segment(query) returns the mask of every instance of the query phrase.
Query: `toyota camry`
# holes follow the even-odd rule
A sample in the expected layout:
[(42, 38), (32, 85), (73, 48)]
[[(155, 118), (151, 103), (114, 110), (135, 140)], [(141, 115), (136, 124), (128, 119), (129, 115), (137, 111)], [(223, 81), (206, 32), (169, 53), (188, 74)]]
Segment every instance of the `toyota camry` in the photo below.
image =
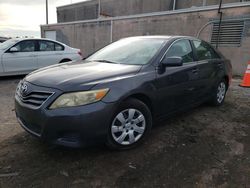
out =
[(72, 63), (65, 63), (40, 69), (26, 76), (18, 85), (15, 96), (15, 109), (17, 118), (20, 124), (26, 131), (35, 136), (50, 143), (71, 147), (80, 147), (98, 143), (104, 143), (112, 149), (128, 149), (136, 146), (148, 136), (155, 120), (165, 118), (177, 112), (184, 111), (205, 102), (218, 106), (223, 104), (231, 79), (232, 70), (230, 61), (208, 43), (197, 38), (182, 36), (142, 36), (122, 39), (99, 50), (84, 60)]

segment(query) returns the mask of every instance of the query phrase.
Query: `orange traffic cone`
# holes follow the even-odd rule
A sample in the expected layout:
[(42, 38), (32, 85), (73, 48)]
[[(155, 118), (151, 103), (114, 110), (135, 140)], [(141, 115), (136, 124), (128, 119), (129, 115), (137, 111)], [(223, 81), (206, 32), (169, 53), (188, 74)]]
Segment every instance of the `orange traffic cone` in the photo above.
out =
[(244, 77), (242, 83), (241, 82), (240, 86), (245, 87), (250, 87), (250, 62), (249, 60), (248, 64)]

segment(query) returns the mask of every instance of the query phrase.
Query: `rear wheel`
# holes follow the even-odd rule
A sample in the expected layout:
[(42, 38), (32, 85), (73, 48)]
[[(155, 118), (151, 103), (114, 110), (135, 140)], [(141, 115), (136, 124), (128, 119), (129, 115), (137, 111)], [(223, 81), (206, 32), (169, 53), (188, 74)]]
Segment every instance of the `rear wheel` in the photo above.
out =
[(121, 105), (116, 112), (110, 124), (108, 136), (107, 141), (107, 146), (112, 149), (117, 149), (121, 150), (133, 148), (134, 147), (143, 141), (148, 134), (152, 126), (152, 118), (151, 113), (148, 107), (142, 102), (136, 99), (129, 99), (121, 104)]
[(213, 95), (211, 100), (211, 104), (215, 106), (219, 106), (223, 104), (224, 102), (227, 90), (227, 83), (225, 79), (224, 79), (219, 82), (214, 90)]

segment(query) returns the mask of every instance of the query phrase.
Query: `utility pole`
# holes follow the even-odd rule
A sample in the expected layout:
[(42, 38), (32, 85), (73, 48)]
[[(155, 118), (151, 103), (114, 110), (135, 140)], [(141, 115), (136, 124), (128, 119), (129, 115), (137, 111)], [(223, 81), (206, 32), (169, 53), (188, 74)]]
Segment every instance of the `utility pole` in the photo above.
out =
[(173, 0), (173, 10), (176, 10), (176, 0)]
[(203, 6), (206, 6), (207, 4), (207, 0), (203, 0)]
[(221, 24), (222, 20), (223, 12), (221, 11), (222, 3), (223, 0), (220, 0), (219, 6), (218, 13), (220, 16), (218, 28), (217, 39), (216, 44), (216, 48), (218, 48), (220, 40), (221, 28)]
[(46, 24), (48, 24), (48, 0), (46, 0)]
[(101, 0), (99, 0), (98, 3), (98, 18), (100, 18), (101, 14)]

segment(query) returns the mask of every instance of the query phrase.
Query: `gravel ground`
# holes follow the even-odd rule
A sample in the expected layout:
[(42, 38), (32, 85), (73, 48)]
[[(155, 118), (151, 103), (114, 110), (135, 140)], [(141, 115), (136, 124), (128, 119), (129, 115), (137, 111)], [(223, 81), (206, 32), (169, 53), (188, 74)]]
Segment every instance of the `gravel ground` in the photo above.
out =
[(1, 78), (0, 85), (0, 187), (68, 187), (191, 187), (250, 187), (250, 88), (242, 88), (238, 86), (240, 80), (234, 80), (228, 94), (224, 105), (218, 108), (203, 105), (187, 112), (166, 120), (156, 125), (147, 141), (139, 147), (132, 150), (121, 152), (111, 151), (104, 147), (99, 147), (84, 149), (72, 149), (60, 148), (44, 144), (32, 137), (22, 130), (15, 119), (13, 97), (17, 83), (20, 77)]

